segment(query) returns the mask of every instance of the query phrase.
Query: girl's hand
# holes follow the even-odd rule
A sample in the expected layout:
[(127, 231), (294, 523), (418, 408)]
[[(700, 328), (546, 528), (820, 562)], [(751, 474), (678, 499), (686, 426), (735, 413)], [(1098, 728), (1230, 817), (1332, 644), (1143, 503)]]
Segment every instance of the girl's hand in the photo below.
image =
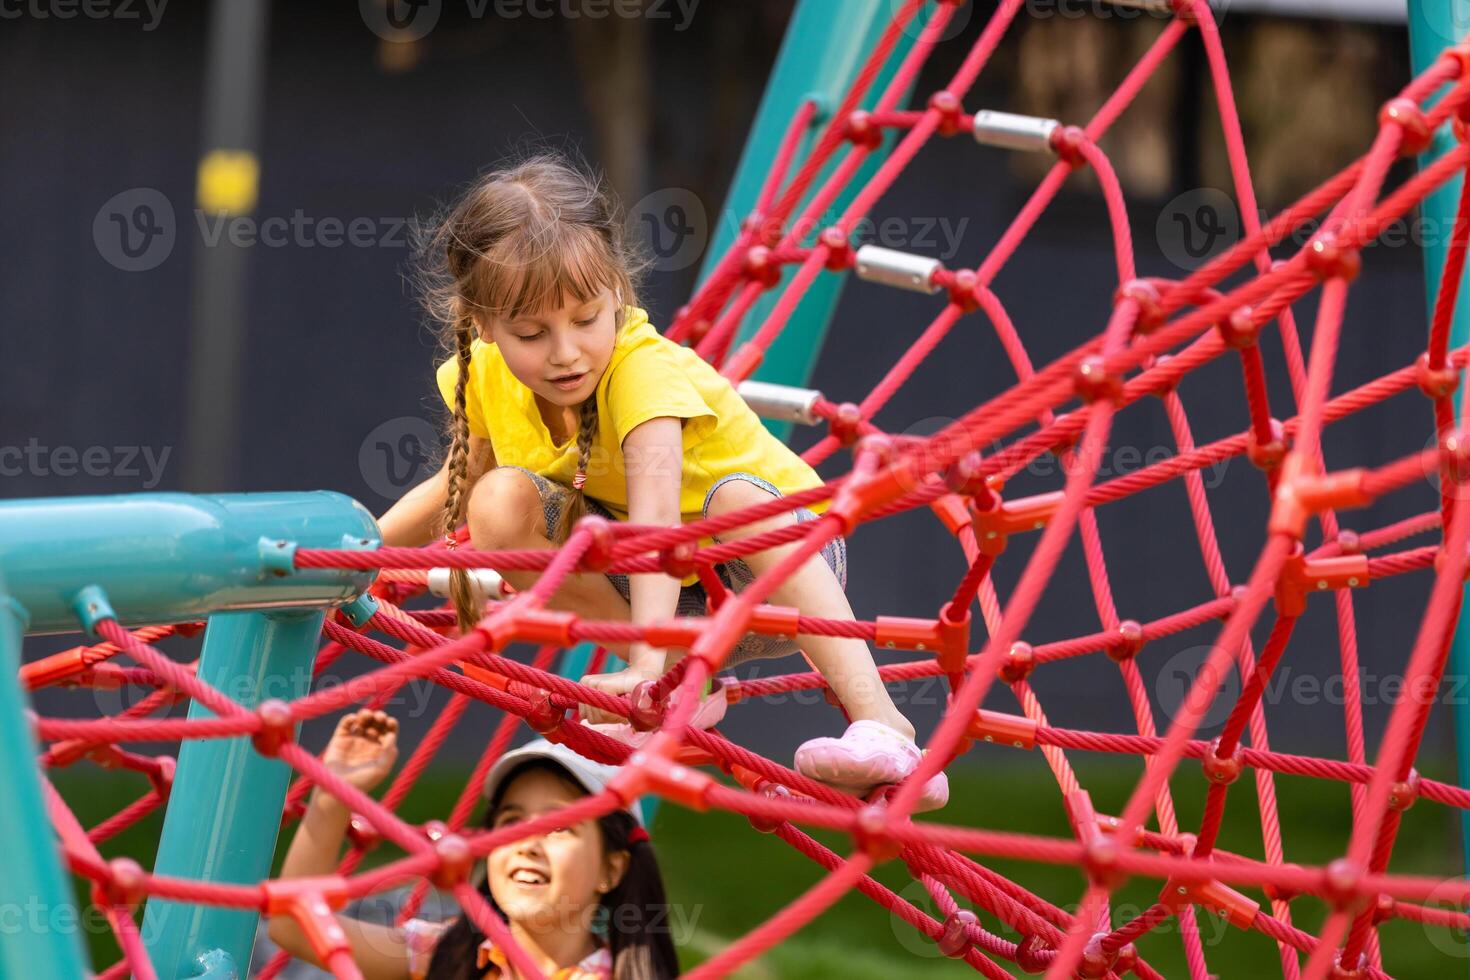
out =
[[(580, 683), (612, 695), (629, 695), (638, 684), (648, 680), (655, 680), (661, 676), (660, 672), (642, 668), (630, 667), (618, 672), (605, 674), (585, 675)], [(590, 724), (611, 724), (628, 723), (626, 718), (584, 704), (580, 706), (580, 716)]]
[(362, 710), (343, 716), (321, 758), (328, 769), (359, 790), (369, 793), (391, 770), (397, 758), (396, 735), (399, 726), (396, 720), (382, 711)]

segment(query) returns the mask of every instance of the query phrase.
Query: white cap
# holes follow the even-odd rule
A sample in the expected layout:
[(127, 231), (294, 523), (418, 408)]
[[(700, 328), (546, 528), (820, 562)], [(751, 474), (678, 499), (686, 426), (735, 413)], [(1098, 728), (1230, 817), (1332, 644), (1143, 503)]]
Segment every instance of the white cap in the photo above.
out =
[[(573, 780), (591, 794), (596, 794), (604, 790), (619, 768), (589, 760), (564, 745), (538, 738), (525, 745), (504, 754), (492, 766), (484, 781), (483, 792), (487, 799), (492, 799), (504, 778), (519, 765), (534, 759), (546, 759), (562, 767)], [(626, 807), (640, 826), (645, 826), (641, 803), (636, 800)]]

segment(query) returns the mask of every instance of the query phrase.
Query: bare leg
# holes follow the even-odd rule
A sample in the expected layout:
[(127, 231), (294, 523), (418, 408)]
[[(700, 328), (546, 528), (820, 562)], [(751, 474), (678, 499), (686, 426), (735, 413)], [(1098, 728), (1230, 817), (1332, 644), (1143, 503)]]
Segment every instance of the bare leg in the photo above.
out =
[[(864, 641), (854, 638), (802, 635), (798, 637), (801, 647), (828, 683), (852, 719), (877, 721), (912, 739), (915, 733), (912, 724), (898, 711), (880, 677), (871, 650)], [(851, 619), (854, 614), (836, 575), (820, 556), (814, 556), (770, 594), (773, 603), (799, 608), (804, 615), (826, 618)], [(732, 480), (718, 488), (710, 502), (709, 515), (715, 516), (769, 501), (770, 494), (745, 480)], [(794, 523), (794, 514), (786, 513), (727, 532), (721, 540), (737, 540)], [(767, 572), (798, 546), (793, 543), (746, 556), (744, 560), (757, 575)]]
[[(545, 534), (539, 493), (531, 480), (517, 470), (506, 468), (490, 470), (476, 484), (469, 500), (468, 521), (472, 545), (479, 550), (551, 549), (555, 547)], [(587, 619), (627, 621), (631, 615), (631, 607), (602, 572), (568, 575), (547, 603), (550, 608), (573, 612)], [(535, 571), (508, 571), (502, 576), (518, 590), (528, 589), (543, 573)], [(627, 644), (609, 644), (607, 649), (626, 657)]]

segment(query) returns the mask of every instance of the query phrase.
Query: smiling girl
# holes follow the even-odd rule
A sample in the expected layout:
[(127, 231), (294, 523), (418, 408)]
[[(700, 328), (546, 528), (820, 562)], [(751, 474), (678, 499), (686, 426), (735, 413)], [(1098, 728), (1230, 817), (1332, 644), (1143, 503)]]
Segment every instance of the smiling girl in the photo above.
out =
[[(509, 926), (512, 937), (550, 980), (664, 980), (678, 973), (660, 872), (637, 805), (520, 840), (489, 852), (478, 888)], [(442, 923), (411, 919), (400, 928), (338, 915), (364, 980), (440, 980), (476, 978), (518, 979), (506, 955), (464, 915)], [(555, 811), (603, 789), (616, 769), (586, 760), (565, 747), (538, 739), (499, 758), (486, 776), (483, 793), (490, 799), (483, 826), (498, 828)], [(387, 776), (396, 758), (397, 721), (381, 712), (365, 709), (342, 718), (322, 758), (328, 768), (365, 793)], [(279, 877), (289, 878), (333, 873), (351, 814), (345, 805), (317, 788), (288, 851)], [(289, 916), (275, 916), (269, 922), (270, 939), (306, 962), (318, 963), (305, 935)]]
[[(442, 325), (450, 357), (439, 366), (437, 382), (453, 417), (444, 469), (407, 494), (379, 520), (385, 545), (419, 546), (467, 521), (475, 549), (551, 549), (564, 541), (584, 513), (647, 526), (670, 526), (731, 513), (822, 484), (814, 470), (766, 429), (729, 382), (694, 352), (661, 336), (635, 301), (636, 258), (623, 238), (622, 222), (595, 180), (558, 158), (542, 156), (480, 178), (435, 228), (427, 243), (428, 306)], [(796, 641), (746, 634), (724, 665), (805, 651), (852, 720), (842, 738), (815, 738), (798, 747), (795, 763), (801, 773), (857, 794), (904, 779), (922, 758), (911, 725), (889, 698), (868, 645), (861, 639), (802, 635)], [(585, 573), (569, 576), (549, 604), (590, 618), (650, 623), (706, 614), (707, 593), (697, 577)], [(772, 592), (770, 601), (815, 617), (848, 619), (845, 542), (837, 537)], [(660, 675), (683, 653), (638, 642), (613, 649), (628, 659), (626, 670), (583, 678), (583, 682), (618, 695)], [(726, 587), (738, 592), (797, 546), (790, 543), (718, 565), (714, 570)], [(744, 525), (715, 540), (734, 540), (817, 518), (824, 502)], [(451, 576), (462, 630), (477, 622), (483, 610), (464, 572)], [(920, 809), (942, 806), (949, 790), (941, 772), (924, 785)], [(540, 573), (510, 571), (504, 577), (519, 590), (528, 587)], [(719, 711), (701, 711), (701, 723), (710, 724)]]

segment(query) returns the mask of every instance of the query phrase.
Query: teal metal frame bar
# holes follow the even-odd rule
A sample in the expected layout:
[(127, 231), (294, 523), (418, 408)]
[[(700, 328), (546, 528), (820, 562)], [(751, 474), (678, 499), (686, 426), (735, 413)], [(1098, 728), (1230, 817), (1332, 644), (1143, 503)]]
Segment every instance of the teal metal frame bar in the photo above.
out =
[[(1470, 0), (1408, 0), (1408, 22), (1412, 70), (1416, 75), (1429, 67), (1445, 49), (1461, 40), (1470, 24)], [(1423, 242), (1427, 305), (1431, 314), (1439, 287), (1463, 178), (1459, 175), (1433, 191), (1420, 206), (1427, 227), (1436, 230)], [(1448, 671), (1461, 677), (1470, 674), (1470, 594), (1466, 594), (1452, 644)], [(1470, 706), (1455, 705), (1454, 724), (1459, 785), (1470, 785)], [(1470, 288), (1462, 276), (1460, 296), (1452, 321), (1450, 343), (1452, 349), (1470, 342), (1470, 308), (1465, 304)], [(1418, 162), (1425, 167), (1454, 145), (1454, 138), (1446, 125), (1434, 134), (1433, 141)], [(1461, 816), (1462, 858), (1470, 869), (1470, 812)], [(1461, 384), (1459, 411), (1463, 416), (1465, 387)]]
[[(888, 0), (801, 0), (793, 15), (717, 225), (699, 277), (703, 282), (738, 234), (740, 222), (751, 212), (792, 117), (808, 98), (819, 104), (812, 129), (792, 164), (798, 168), (901, 4)], [(814, 281), (753, 377), (772, 383), (800, 386), (807, 385), (847, 276), (824, 275)], [(860, 105), (872, 109), (938, 5), (927, 5), (907, 27)], [(871, 154), (832, 206), (834, 221), (878, 169), (898, 137), (889, 130), (881, 149)], [(778, 293), (772, 290), (752, 307), (735, 339), (732, 350), (754, 335), (778, 301)], [(766, 427), (783, 440), (789, 436), (791, 423), (766, 419)], [(842, 155), (839, 150), (817, 181), (835, 169)], [(899, 101), (906, 106), (911, 89)]]
[[(0, 577), (0, 686), (0, 767), (5, 789), (0, 795), (0, 840), (12, 842), (0, 880), (0, 909), (14, 910), (22, 927), (8, 933), (0, 944), (0, 977), (46, 976), (75, 977), (84, 976), (84, 958), (78, 929), (59, 929), (57, 910), (79, 911), (69, 881), (64, 877), (57, 848), (35, 845), (35, 834), (52, 823), (47, 815), (36, 764), (37, 746), (24, 712), (29, 703), (19, 684), (9, 680), (18, 677), (21, 664), (21, 640), (27, 624), (26, 610), (6, 592), (4, 577)], [(69, 914), (65, 917), (72, 923), (83, 921), (81, 915)]]
[[(306, 693), (326, 611), (360, 597), (376, 573), (339, 570), (294, 571), (292, 559), (296, 547), (376, 549), (381, 538), (371, 513), (346, 496), (322, 492), (201, 496), (162, 494), (0, 502), (0, 564), (11, 582), (8, 595), (0, 589), (0, 651), (8, 677), (18, 677), (21, 622), (34, 634), (89, 628), (111, 611), (122, 626), (207, 620), (198, 677), (248, 708), (267, 698), (293, 699)], [(248, 738), (188, 740), (181, 747), (154, 868), (155, 873), (214, 883), (252, 884), (269, 876), (290, 770), (284, 763), (258, 755)], [(259, 913), (154, 899), (147, 902), (141, 936), (160, 978), (246, 976)], [(9, 840), (25, 840), (48, 821), (41, 806), (34, 743), (24, 726), (19, 687), (5, 682), (0, 685), (0, 757), (14, 792), (0, 795), (0, 834), (10, 828)], [(3, 975), (81, 976), (77, 937), (39, 933), (0, 943), (0, 968), (12, 955), (24, 958), (25, 970), (0, 970)], [(11, 859), (27, 862), (18, 874), (0, 876), (0, 902), (35, 900), (73, 905), (53, 850), (37, 848)], [(192, 703), (188, 718), (210, 717), (209, 710)]]

